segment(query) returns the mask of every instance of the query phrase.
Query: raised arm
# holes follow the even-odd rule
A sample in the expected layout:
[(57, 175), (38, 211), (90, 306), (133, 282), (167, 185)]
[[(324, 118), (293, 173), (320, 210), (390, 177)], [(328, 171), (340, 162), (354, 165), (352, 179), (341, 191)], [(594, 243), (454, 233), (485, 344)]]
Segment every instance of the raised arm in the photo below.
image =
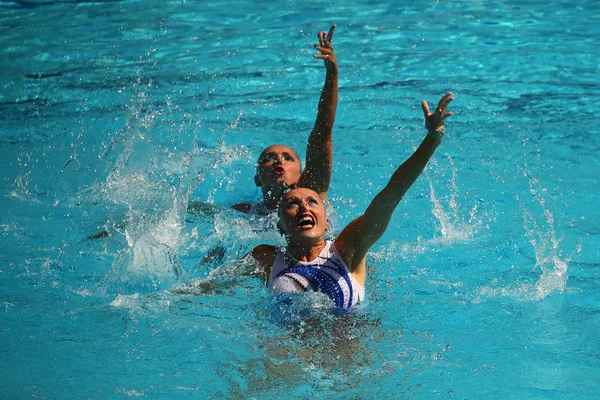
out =
[(343, 257), (351, 271), (363, 260), (369, 249), (383, 234), (387, 227), (395, 209), (407, 191), (420, 175), (439, 144), (441, 143), (444, 133), (444, 120), (453, 113), (447, 111), (448, 105), (454, 98), (451, 92), (443, 96), (434, 112), (430, 112), (429, 107), (426, 101), (422, 101), (422, 107), (425, 117), (425, 125), (428, 131), (427, 135), (415, 152), (393, 173), (389, 182), (383, 190), (377, 194), (363, 215), (354, 220), (345, 228), (336, 241), (336, 248), (341, 251)]
[(315, 58), (324, 60), (326, 68), (326, 77), (319, 101), (316, 121), (308, 140), (306, 155), (306, 165), (297, 186), (311, 189), (319, 193), (322, 199), (326, 199), (331, 179), (332, 167), (332, 129), (334, 124), (338, 99), (338, 65), (331, 42), (336, 25), (333, 25), (327, 34), (323, 32), (318, 32), (319, 45), (313, 45), (321, 54), (314, 54)]

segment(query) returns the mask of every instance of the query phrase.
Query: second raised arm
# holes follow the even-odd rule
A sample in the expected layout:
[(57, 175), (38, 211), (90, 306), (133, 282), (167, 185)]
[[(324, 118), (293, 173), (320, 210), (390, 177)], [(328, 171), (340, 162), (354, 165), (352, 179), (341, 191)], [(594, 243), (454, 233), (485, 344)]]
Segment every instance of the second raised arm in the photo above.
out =
[(332, 165), (332, 130), (335, 119), (338, 100), (338, 66), (332, 44), (333, 34), (336, 26), (332, 25), (328, 33), (322, 32), (318, 33), (319, 44), (313, 46), (320, 52), (313, 57), (324, 60), (326, 68), (326, 77), (319, 101), (316, 121), (308, 140), (306, 155), (306, 167), (300, 179), (299, 186), (310, 188), (319, 193), (322, 199), (326, 199), (331, 179)]
[(349, 263), (359, 262), (363, 259), (369, 249), (384, 233), (397, 206), (405, 194), (422, 172), (443, 138), (445, 119), (453, 113), (447, 112), (447, 107), (454, 98), (451, 92), (442, 97), (433, 113), (430, 112), (427, 102), (423, 100), (422, 105), (425, 118), (425, 124), (428, 131), (427, 135), (416, 150), (392, 175), (387, 185), (374, 198), (363, 215), (348, 225), (340, 235), (340, 239), (350, 244), (347, 248), (351, 250), (347, 257), (354, 260)]

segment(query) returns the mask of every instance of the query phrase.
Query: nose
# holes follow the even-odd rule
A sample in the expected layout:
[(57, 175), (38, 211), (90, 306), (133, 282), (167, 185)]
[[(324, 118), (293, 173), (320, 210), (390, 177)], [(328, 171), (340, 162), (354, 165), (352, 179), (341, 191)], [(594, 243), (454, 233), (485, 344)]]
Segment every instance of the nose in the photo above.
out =
[(275, 166), (276, 165), (280, 165), (283, 164), (284, 158), (282, 155), (277, 155), (274, 161)]
[(305, 199), (300, 202), (299, 212), (300, 211), (305, 211), (309, 209), (308, 201)]

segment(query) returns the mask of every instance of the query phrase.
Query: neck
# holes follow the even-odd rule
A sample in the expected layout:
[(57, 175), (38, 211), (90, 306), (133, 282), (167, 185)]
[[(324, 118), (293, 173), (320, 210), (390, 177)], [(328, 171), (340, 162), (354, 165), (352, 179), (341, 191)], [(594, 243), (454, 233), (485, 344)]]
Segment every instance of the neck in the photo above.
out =
[(325, 238), (321, 237), (319, 239), (305, 240), (296, 241), (292, 242), (288, 240), (288, 253), (292, 256), (299, 261), (306, 262), (316, 259), (321, 252), (324, 248), (326, 244)]

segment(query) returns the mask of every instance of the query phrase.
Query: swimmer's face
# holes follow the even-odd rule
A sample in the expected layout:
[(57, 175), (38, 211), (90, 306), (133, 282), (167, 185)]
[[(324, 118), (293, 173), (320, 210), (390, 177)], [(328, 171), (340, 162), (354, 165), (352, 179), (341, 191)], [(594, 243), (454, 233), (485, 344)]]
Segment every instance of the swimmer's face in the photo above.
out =
[(328, 228), (328, 223), (323, 202), (318, 193), (306, 188), (296, 188), (286, 193), (281, 200), (279, 212), (280, 217), (279, 226), (280, 230), (286, 237), (288, 241), (301, 238), (316, 239), (322, 238), (325, 232)]
[(301, 166), (299, 158), (296, 152), (289, 147), (277, 144), (268, 147), (260, 155), (257, 166), (257, 174), (255, 178), (256, 185), (268, 190), (269, 187), (283, 183), (289, 187), (295, 185), (300, 178), (301, 170)]

